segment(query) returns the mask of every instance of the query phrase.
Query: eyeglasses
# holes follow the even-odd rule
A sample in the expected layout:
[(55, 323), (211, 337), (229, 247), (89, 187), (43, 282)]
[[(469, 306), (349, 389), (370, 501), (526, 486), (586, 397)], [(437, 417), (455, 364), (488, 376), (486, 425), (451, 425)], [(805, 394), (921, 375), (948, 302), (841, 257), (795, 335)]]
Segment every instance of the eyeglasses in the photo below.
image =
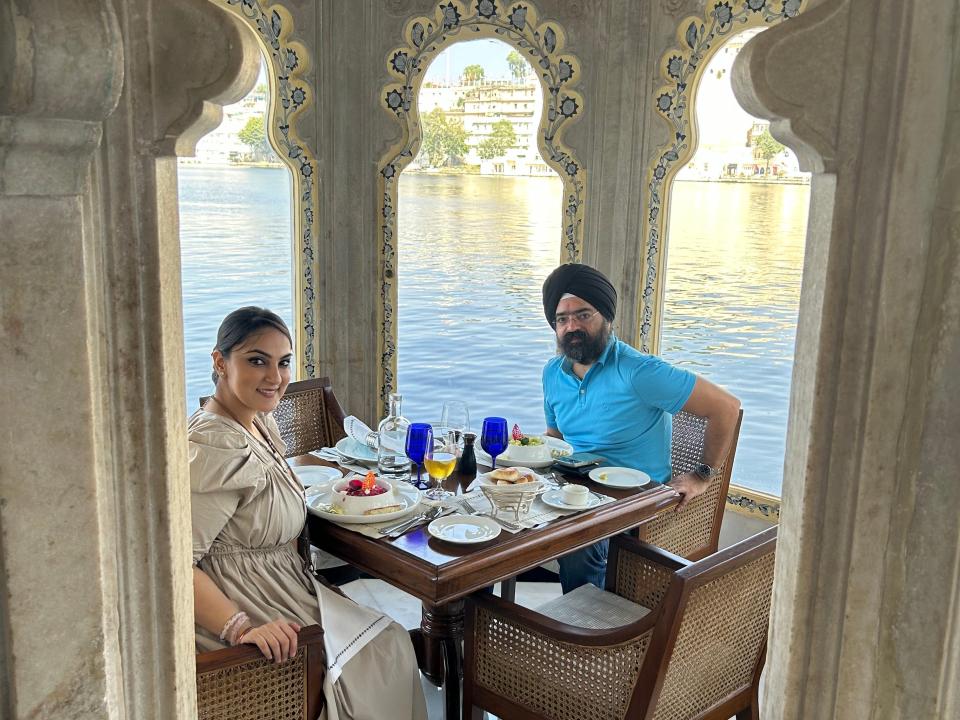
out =
[(582, 310), (569, 315), (556, 315), (553, 327), (557, 328), (564, 327), (574, 321), (581, 325), (588, 323), (595, 315), (599, 314), (599, 310), (592, 311), (586, 310)]

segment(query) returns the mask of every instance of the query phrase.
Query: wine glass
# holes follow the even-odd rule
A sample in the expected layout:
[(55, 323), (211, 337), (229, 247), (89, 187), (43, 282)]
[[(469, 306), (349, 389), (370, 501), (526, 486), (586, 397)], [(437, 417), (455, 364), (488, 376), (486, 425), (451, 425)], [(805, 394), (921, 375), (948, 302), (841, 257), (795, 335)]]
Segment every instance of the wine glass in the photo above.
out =
[(458, 446), (461, 441), (463, 432), (470, 430), (470, 423), (469, 410), (467, 405), (464, 401), (450, 400), (443, 402), (440, 425), (448, 431), (455, 431)]
[(424, 464), (433, 483), (431, 488), (423, 495), (428, 499), (438, 501), (453, 495), (453, 493), (444, 489), (442, 483), (453, 471), (457, 461), (456, 446), (453, 440), (453, 433), (449, 433), (446, 442), (437, 448), (429, 447), (426, 451), (424, 458)]
[(432, 449), (433, 443), (433, 436), (432, 425), (425, 423), (413, 423), (408, 426), (405, 447), (405, 453), (410, 460), (416, 464), (417, 468), (417, 477), (416, 486), (421, 488), (421, 478), (422, 464), (428, 449)]
[(492, 462), (492, 467), (496, 469), (496, 457), (507, 449), (509, 438), (506, 419), (501, 417), (488, 417), (483, 420), (481, 432), (481, 447), (491, 456)]

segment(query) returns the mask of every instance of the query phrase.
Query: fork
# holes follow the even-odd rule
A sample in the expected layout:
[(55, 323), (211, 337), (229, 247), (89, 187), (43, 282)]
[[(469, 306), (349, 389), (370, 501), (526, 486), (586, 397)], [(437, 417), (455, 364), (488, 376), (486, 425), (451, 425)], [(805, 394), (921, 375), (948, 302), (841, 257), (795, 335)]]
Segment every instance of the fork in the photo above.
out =
[(478, 510), (465, 498), (461, 498), (460, 501), (461, 506), (471, 515), (475, 515), (488, 517), (509, 530), (518, 531), (524, 529), (522, 525), (501, 519), (495, 516), (492, 511), (488, 513), (485, 513)]

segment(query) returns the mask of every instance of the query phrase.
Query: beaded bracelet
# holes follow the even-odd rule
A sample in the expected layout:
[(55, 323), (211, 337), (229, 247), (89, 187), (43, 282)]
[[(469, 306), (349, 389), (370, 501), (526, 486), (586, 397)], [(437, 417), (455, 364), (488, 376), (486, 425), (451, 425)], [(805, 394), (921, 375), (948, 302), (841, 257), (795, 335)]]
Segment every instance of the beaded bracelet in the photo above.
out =
[(239, 611), (226, 621), (219, 638), (232, 646), (237, 645), (237, 637), (238, 631), (242, 628), (244, 624), (249, 622), (249, 618), (245, 612)]

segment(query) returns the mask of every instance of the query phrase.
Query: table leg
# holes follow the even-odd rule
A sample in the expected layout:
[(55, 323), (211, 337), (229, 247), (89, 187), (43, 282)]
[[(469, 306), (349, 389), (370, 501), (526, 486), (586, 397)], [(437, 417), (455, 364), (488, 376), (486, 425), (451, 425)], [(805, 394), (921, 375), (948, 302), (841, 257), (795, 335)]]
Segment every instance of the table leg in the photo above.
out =
[(421, 671), (433, 683), (444, 688), (445, 708), (444, 717), (448, 720), (454, 720), (460, 717), (462, 666), (462, 643), (464, 627), (464, 600), (458, 600), (442, 605), (423, 605), (421, 625), (422, 651), (422, 660)]

